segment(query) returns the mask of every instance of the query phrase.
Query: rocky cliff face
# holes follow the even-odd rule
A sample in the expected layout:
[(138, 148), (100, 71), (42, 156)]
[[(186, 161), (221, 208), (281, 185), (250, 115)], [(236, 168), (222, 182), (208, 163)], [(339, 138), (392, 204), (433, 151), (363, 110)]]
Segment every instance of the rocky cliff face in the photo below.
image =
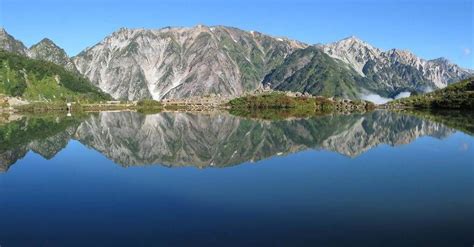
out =
[(0, 28), (0, 49), (20, 55), (35, 59), (42, 60), (55, 63), (56, 64), (62, 66), (69, 71), (73, 72), (78, 73), (78, 72), (72, 60), (66, 53), (63, 49), (58, 46), (51, 40), (46, 38), (42, 40), (28, 49), (22, 42), (15, 39), (14, 37), (7, 33), (5, 29)]
[(364, 78), (352, 69), (347, 67), (342, 61), (332, 58), (326, 54), (318, 47), (311, 46), (304, 49), (300, 49), (294, 52), (279, 66), (264, 78), (263, 84), (276, 90), (302, 92), (329, 97), (352, 98), (358, 98), (360, 94), (360, 84), (362, 84)]
[(72, 59), (50, 40), (45, 39), (28, 49), (4, 30), (0, 28), (0, 48), (22, 55), (55, 63), (86, 77), (102, 90), (115, 98), (133, 100), (152, 98), (158, 100), (170, 98), (184, 98), (192, 96), (204, 96), (212, 94), (234, 97), (268, 84), (275, 89), (310, 93), (319, 95), (349, 98), (359, 98), (367, 94), (375, 93), (385, 97), (393, 98), (402, 92), (424, 92), (444, 87), (449, 84), (473, 75), (474, 71), (462, 68), (443, 58), (431, 60), (424, 60), (407, 51), (394, 49), (383, 51), (355, 37), (350, 37), (337, 42), (323, 45), (308, 46), (300, 42), (268, 36), (254, 31), (248, 32), (236, 28), (219, 26), (210, 27), (200, 25), (190, 28), (136, 29), (123, 28), (113, 33), (97, 44), (85, 50)]
[(432, 60), (424, 60), (405, 50), (392, 49), (387, 51), (383, 51), (355, 37), (350, 37), (337, 42), (319, 46), (326, 53), (332, 57), (342, 61), (359, 73), (361, 76), (366, 77), (370, 81), (366, 87), (370, 90), (380, 93), (387, 96), (405, 90), (410, 90), (423, 91), (429, 89), (433, 89), (446, 87), (450, 83), (464, 79), (472, 75), (472, 71), (460, 67), (443, 58)]
[(71, 58), (69, 58), (65, 51), (54, 43), (54, 42), (49, 39), (45, 38), (38, 43), (34, 45), (28, 50), (28, 54), (30, 58), (37, 59), (52, 62), (58, 65), (62, 66), (69, 71), (76, 73), (79, 73), (74, 64)]
[(157, 30), (135, 29), (121, 29), (107, 37), (98, 44), (84, 51), (73, 59), (80, 72), (86, 76), (103, 90), (116, 98), (129, 99), (153, 98), (157, 100), (167, 98), (182, 98), (192, 96), (202, 96), (212, 94), (235, 96), (260, 87), (263, 77), (295, 50), (306, 46), (301, 43), (285, 39), (275, 38), (256, 32), (247, 32), (234, 28), (218, 26), (210, 27), (200, 25), (192, 28), (166, 28)]
[(1, 27), (0, 28), (0, 49), (3, 49), (9, 52), (11, 52), (26, 56), (28, 52), (28, 50), (21, 41), (16, 40), (14, 37), (7, 33), (5, 29)]

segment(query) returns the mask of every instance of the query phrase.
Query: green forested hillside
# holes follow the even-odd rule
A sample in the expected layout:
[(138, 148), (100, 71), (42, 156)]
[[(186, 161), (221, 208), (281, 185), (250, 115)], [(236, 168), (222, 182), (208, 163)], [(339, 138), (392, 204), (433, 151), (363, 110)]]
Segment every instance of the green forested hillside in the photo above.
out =
[(102, 92), (94, 86), (86, 79), (74, 73), (69, 72), (60, 66), (49, 62), (32, 59), (26, 57), (0, 50), (0, 94), (12, 96), (18, 96), (28, 100), (37, 101), (96, 101), (110, 98), (110, 96)]
[(340, 62), (330, 57), (317, 47), (310, 47), (296, 51), (287, 58), (283, 64), (278, 67), (264, 79), (263, 83), (268, 84), (276, 90), (302, 92), (307, 92), (314, 95), (320, 95), (328, 97), (354, 98), (358, 98), (360, 92), (358, 84), (365, 79)]
[(401, 107), (424, 108), (456, 109), (461, 109), (474, 110), (474, 77), (450, 85), (445, 88), (430, 93), (419, 95), (417, 95), (393, 101), (387, 104), (390, 107)]

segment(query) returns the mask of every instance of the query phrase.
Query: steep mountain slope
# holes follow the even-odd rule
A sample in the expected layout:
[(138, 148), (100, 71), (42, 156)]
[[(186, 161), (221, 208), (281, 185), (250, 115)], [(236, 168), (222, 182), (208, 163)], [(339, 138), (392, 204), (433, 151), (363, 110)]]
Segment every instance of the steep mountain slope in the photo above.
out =
[(318, 45), (294, 52), (279, 66), (265, 78), (264, 83), (278, 90), (298, 91), (327, 96), (335, 96), (347, 98), (359, 98), (374, 93), (384, 97), (394, 98), (402, 92), (424, 92), (438, 88), (442, 88), (455, 81), (471, 76), (473, 71), (461, 68), (443, 58), (427, 61), (419, 58), (407, 51), (393, 49), (385, 52), (353, 36), (337, 42), (325, 45)]
[(445, 87), (449, 84), (468, 77), (474, 72), (469, 70), (461, 68), (454, 64), (443, 58), (432, 60), (425, 60), (418, 57), (408, 51), (393, 49), (386, 51), (382, 51), (353, 36), (343, 40), (325, 45), (319, 46), (329, 55), (344, 62), (355, 70), (362, 76), (368, 79), (367, 89), (378, 93), (384, 96), (392, 96), (403, 91), (416, 91), (420, 92), (432, 89)]
[(107, 37), (101, 42), (91, 48), (87, 49), (74, 58), (75, 65), (81, 73), (85, 75), (101, 89), (116, 98), (127, 99), (154, 98), (152, 99), (177, 98), (215, 94), (230, 96), (239, 95), (246, 91), (261, 87), (261, 82), (265, 75), (276, 66), (283, 62), (284, 58), (297, 49), (305, 47), (305, 45), (298, 42), (272, 37), (255, 32), (248, 32), (233, 28), (220, 26), (210, 27), (200, 25), (192, 28), (165, 28), (157, 30), (135, 29), (121, 29)]
[(0, 27), (0, 49), (16, 54), (29, 57), (29, 58), (52, 62), (53, 63), (63, 67), (69, 71), (75, 73), (79, 73), (74, 64), (71, 58), (67, 55), (65, 51), (48, 38), (45, 38), (36, 44), (28, 48), (24, 46), (22, 42), (17, 40), (12, 36), (6, 32), (6, 30)]
[(54, 42), (49, 39), (45, 38), (38, 43), (29, 48), (28, 54), (30, 58), (37, 59), (52, 62), (63, 67), (67, 70), (75, 73), (79, 73), (74, 64), (71, 58), (69, 58), (65, 51), (54, 43)]
[(0, 48), (9, 52), (15, 53), (26, 56), (28, 54), (28, 50), (21, 41), (16, 40), (14, 37), (7, 33), (5, 29), (1, 27), (0, 28)]
[(77, 74), (67, 71), (61, 66), (49, 62), (32, 59), (19, 55), (0, 50), (0, 94), (15, 96), (20, 96), (26, 99), (33, 100), (59, 100), (63, 101), (68, 100), (95, 100), (108, 99), (109, 96), (101, 92), (97, 88), (90, 84), (88, 80)]
[(353, 36), (347, 38), (334, 43), (332, 43), (325, 45), (316, 45), (323, 49), (325, 53), (344, 62), (349, 65), (362, 76), (364, 76), (363, 69), (366, 63), (371, 60), (375, 60), (379, 55), (382, 51), (363, 41)]
[(28, 49), (4, 30), (0, 28), (0, 48), (17, 54), (55, 63), (74, 73), (79, 73), (88, 78), (96, 86), (116, 98), (134, 100), (148, 98), (158, 99), (181, 98), (214, 94), (233, 97), (266, 85), (278, 90), (305, 92), (332, 97), (358, 98), (374, 94), (387, 98), (394, 98), (401, 93), (424, 92), (445, 87), (449, 84), (474, 75), (474, 71), (462, 68), (442, 58), (431, 60), (424, 60), (407, 51), (394, 49), (383, 51), (355, 37), (350, 37), (330, 44), (309, 46), (296, 41), (268, 36), (254, 31), (248, 32), (236, 28), (219, 26), (209, 27), (200, 25), (191, 28), (135, 29), (119, 29), (94, 46), (85, 50), (71, 60), (63, 50), (47, 38)]
[(360, 93), (358, 84), (364, 80), (358, 73), (346, 66), (341, 62), (332, 58), (326, 54), (319, 48), (313, 46), (307, 48), (298, 50), (293, 53), (278, 67), (264, 79), (263, 84), (277, 90), (288, 91), (307, 92), (312, 94), (330, 97), (334, 96), (346, 98), (357, 98)]

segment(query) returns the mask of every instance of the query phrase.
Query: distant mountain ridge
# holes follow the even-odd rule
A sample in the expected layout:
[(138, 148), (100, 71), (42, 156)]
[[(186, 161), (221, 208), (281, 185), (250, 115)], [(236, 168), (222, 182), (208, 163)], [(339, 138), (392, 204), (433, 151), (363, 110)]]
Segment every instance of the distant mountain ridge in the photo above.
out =
[(16, 40), (14, 37), (7, 33), (5, 29), (0, 27), (0, 48), (8, 52), (14, 53), (31, 58), (41, 60), (52, 62), (58, 65), (62, 66), (67, 70), (75, 73), (79, 73), (78, 72), (72, 60), (63, 49), (56, 45), (51, 39), (45, 38), (28, 48), (20, 41)]
[[(359, 39), (356, 37), (352, 36), (340, 41), (320, 46), (327, 54), (346, 63), (355, 70), (362, 76), (372, 80), (377, 84), (381, 84), (386, 87), (395, 91), (406, 86), (408, 89), (421, 90), (420, 86), (426, 86), (434, 88), (441, 88), (445, 87), (449, 84), (467, 78), (472, 72), (450, 62), (446, 58), (441, 58), (430, 60), (424, 60), (405, 50), (393, 49), (386, 51), (382, 51)], [(367, 89), (378, 91), (377, 85), (372, 85)], [(416, 85), (424, 81), (424, 85)], [(413, 85), (406, 85), (410, 83)]]
[[(306, 52), (297, 51), (287, 58), (283, 64), (279, 66), (265, 78), (264, 83), (275, 89), (305, 92), (327, 96), (336, 96), (348, 98), (359, 98), (369, 94), (376, 94), (388, 98), (394, 98), (402, 93), (409, 93), (413, 92), (422, 93), (445, 87), (450, 84), (469, 77), (473, 74), (472, 70), (464, 69), (450, 62), (445, 57), (432, 60), (424, 60), (407, 51), (394, 49), (383, 51), (355, 37), (351, 36), (340, 41), (324, 45), (320, 44), (306, 48)], [(333, 61), (324, 56), (332, 57)]]
[(92, 85), (87, 79), (80, 75), (74, 64), (65, 51), (50, 40), (46, 38), (42, 40), (28, 49), (23, 43), (17, 40), (6, 32), (3, 28), (0, 28), (0, 94), (11, 96), (18, 96), (28, 100), (41, 101), (90, 100), (92, 101), (110, 99), (110, 96), (105, 94), (99, 89)]
[(135, 100), (149, 98), (159, 100), (169, 98), (182, 98), (215, 94), (232, 98), (265, 86), (278, 90), (304, 92), (331, 97), (360, 98), (367, 94), (377, 94), (383, 97), (393, 98), (403, 92), (424, 92), (445, 87), (449, 84), (472, 76), (474, 71), (462, 68), (443, 58), (424, 60), (407, 51), (395, 49), (383, 51), (353, 36), (333, 43), (312, 45), (284, 38), (274, 37), (253, 31), (246, 31), (231, 27), (198, 25), (193, 27), (169, 27), (158, 29), (132, 29), (122, 28), (111, 34), (102, 41), (71, 58), (49, 39), (45, 39), (28, 49), (21, 42), (16, 40), (2, 28), (0, 32), (0, 48), (33, 58), (49, 61), (58, 64), (75, 73), (80, 73), (103, 91), (118, 99)]

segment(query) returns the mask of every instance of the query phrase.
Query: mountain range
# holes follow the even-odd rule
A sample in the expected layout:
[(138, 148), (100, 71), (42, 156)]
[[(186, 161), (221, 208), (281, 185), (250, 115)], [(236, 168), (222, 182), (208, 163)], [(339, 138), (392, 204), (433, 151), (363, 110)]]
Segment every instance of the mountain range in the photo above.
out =
[(110, 99), (110, 96), (104, 93), (99, 89), (91, 84), (89, 80), (80, 75), (71, 59), (67, 55), (64, 50), (55, 45), (51, 40), (45, 39), (28, 49), (21, 42), (16, 40), (3, 29), (0, 29), (0, 48), (0, 95), (16, 96), (32, 101), (53, 101), (57, 100), (92, 101)]
[(262, 87), (268, 87), (278, 90), (303, 92), (331, 97), (354, 98), (361, 98), (365, 95), (375, 94), (385, 97), (394, 98), (402, 93), (423, 92), (445, 87), (449, 84), (473, 75), (474, 71), (462, 68), (443, 58), (428, 60), (421, 59), (408, 51), (395, 49), (383, 51), (353, 36), (334, 43), (310, 45), (298, 41), (267, 35), (254, 31), (246, 31), (231, 27), (198, 25), (193, 27), (169, 27), (158, 29), (132, 29), (122, 28), (111, 34), (98, 43), (84, 50), (74, 57), (68, 57), (65, 51), (48, 39), (44, 39), (29, 49), (9, 34), (4, 29), (0, 29), (0, 48), (28, 57), (52, 62), (89, 79), (91, 83), (117, 99), (135, 100), (149, 98), (157, 100), (195, 96), (217, 95), (235, 97)]

